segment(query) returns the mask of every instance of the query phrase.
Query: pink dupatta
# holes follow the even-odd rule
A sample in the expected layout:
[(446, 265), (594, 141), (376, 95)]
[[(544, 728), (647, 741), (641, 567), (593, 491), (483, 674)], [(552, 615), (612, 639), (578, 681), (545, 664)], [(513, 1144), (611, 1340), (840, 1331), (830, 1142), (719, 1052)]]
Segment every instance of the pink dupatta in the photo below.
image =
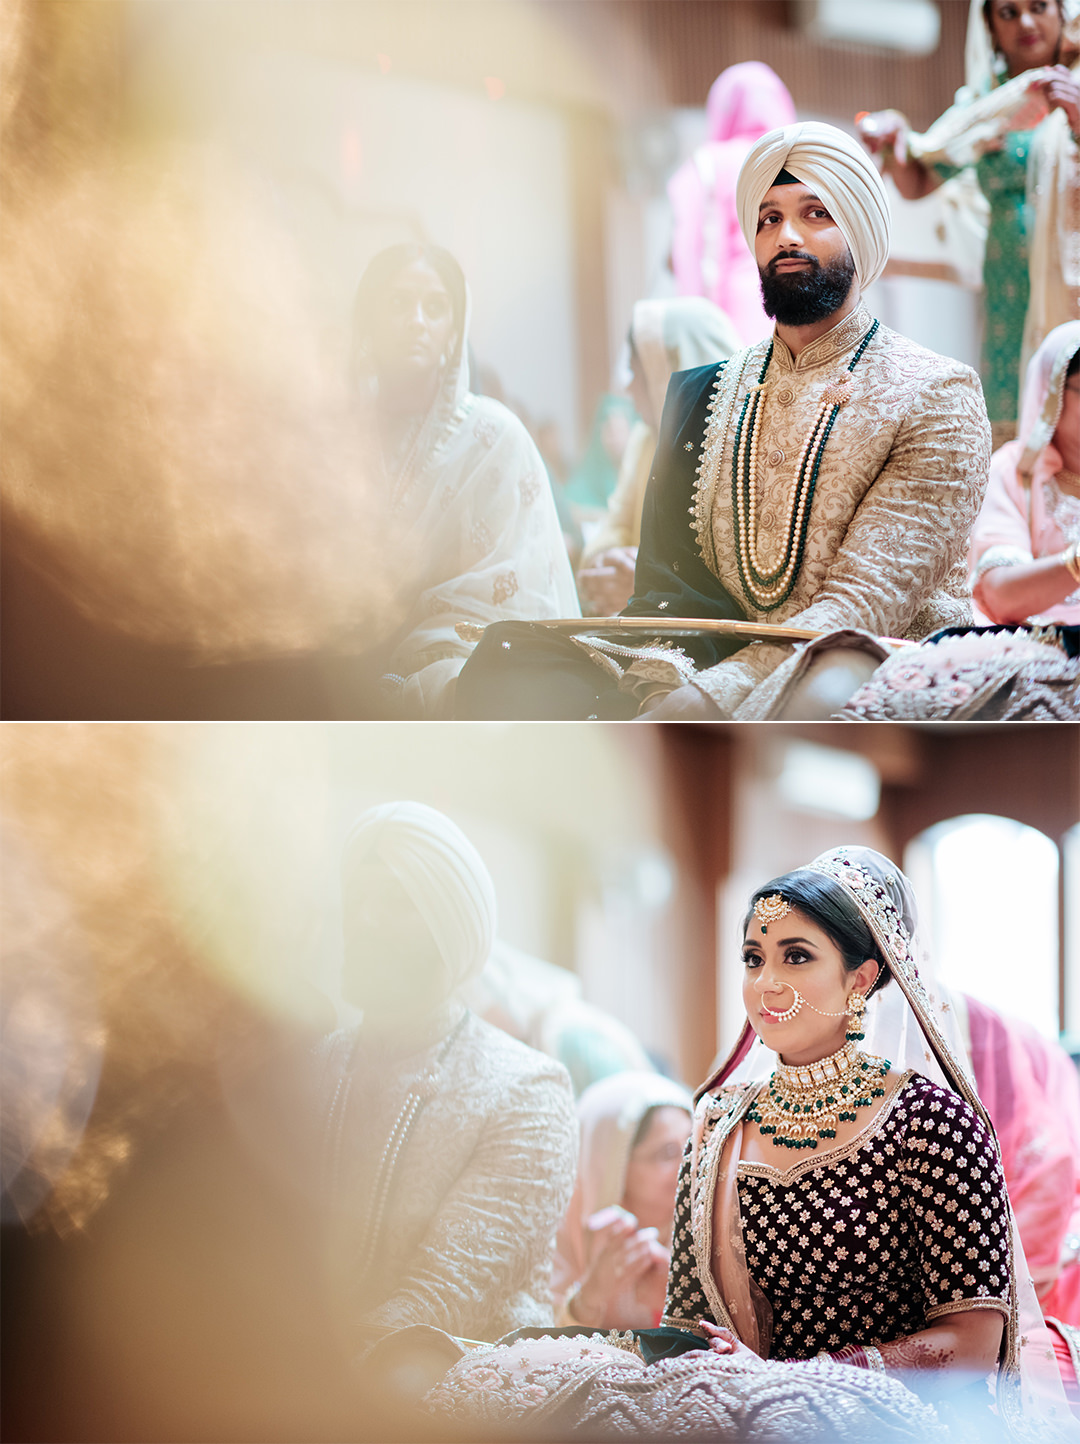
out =
[(706, 103), (708, 139), (678, 170), (667, 185), (674, 216), (672, 266), (680, 295), (703, 295), (719, 306), (731, 319), (744, 344), (753, 344), (770, 334), (773, 327), (762, 306), (756, 262), (743, 237), (735, 210), (735, 188), (740, 167), (754, 143), (769, 130), (795, 122), (795, 106), (785, 85), (767, 65), (753, 60), (726, 68), (713, 84)]

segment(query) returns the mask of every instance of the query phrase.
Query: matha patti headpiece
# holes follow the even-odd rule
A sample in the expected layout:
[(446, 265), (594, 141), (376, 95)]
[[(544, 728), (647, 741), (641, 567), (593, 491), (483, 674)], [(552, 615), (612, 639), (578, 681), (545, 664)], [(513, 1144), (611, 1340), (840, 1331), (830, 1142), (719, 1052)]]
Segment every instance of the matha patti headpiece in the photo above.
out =
[(754, 913), (761, 923), (761, 934), (767, 934), (767, 924), (781, 920), (791, 911), (791, 905), (779, 894), (774, 894), (767, 897), (758, 899), (753, 908)]

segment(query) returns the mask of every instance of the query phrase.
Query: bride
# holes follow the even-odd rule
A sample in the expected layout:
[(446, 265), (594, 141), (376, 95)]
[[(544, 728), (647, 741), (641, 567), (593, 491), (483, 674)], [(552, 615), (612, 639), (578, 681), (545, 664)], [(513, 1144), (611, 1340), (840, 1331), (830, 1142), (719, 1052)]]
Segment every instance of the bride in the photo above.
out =
[(1011, 1215), (996, 1139), (973, 1085), (956, 1022), (921, 978), (914, 898), (905, 876), (883, 856), (866, 848), (839, 848), (756, 891), (743, 927), (743, 993), (747, 1020), (731, 1056), (700, 1092), (680, 1179), (663, 1327), (622, 1338), (524, 1340), (461, 1360), (428, 1396), (428, 1406), (459, 1418), (510, 1421), (532, 1413), (550, 1427), (597, 1433), (690, 1432), (754, 1424), (792, 1436), (826, 1430), (830, 1437), (932, 1437), (946, 1423), (1017, 1438), (1072, 1438), (1073, 1425)]

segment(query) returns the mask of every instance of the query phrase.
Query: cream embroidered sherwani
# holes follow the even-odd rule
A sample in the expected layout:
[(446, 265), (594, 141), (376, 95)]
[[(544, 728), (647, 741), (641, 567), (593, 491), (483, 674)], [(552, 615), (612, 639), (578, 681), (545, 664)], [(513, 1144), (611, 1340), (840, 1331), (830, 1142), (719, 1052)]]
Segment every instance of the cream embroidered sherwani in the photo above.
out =
[[(772, 611), (759, 610), (745, 594), (739, 577), (732, 496), (732, 454), (737, 422), (747, 391), (757, 382), (770, 342), (764, 341), (729, 361), (723, 370), (690, 372), (673, 379), (657, 455), (644, 522), (639, 572), (632, 614), (708, 615), (711, 591), (738, 606), (747, 618), (829, 631), (855, 627), (882, 636), (922, 638), (939, 627), (971, 623), (970, 599), (965, 570), (967, 541), (986, 487), (991, 432), (976, 372), (880, 325), (852, 371), (850, 399), (840, 409), (822, 456), (801, 568), (790, 597)], [(788, 506), (801, 455), (827, 386), (841, 379), (874, 320), (863, 305), (795, 357), (777, 336), (768, 368), (757, 450), (758, 554), (765, 570), (778, 563), (784, 543)], [(692, 681), (729, 716), (764, 716), (792, 666), (794, 647), (757, 642), (696, 673)], [(693, 393), (712, 386), (706, 430)], [(687, 516), (686, 464), (699, 462)]]
[[(336, 1274), (347, 1326), (358, 1326), (352, 1341), (358, 1353), (370, 1342), (364, 1326), (391, 1329), (426, 1323), (468, 1338), (491, 1340), (520, 1327), (552, 1324), (551, 1279), (555, 1232), (571, 1196), (575, 1177), (578, 1127), (569, 1077), (560, 1064), (468, 1013), (460, 1023), (406, 1054), (384, 1050), (360, 1033), (344, 1030), (331, 1036), (320, 1049), (332, 1201), (331, 1222)], [(402, 1108), (412, 1096), (418, 1101), (414, 1113)], [(404, 1138), (395, 1156), (393, 1140)]]

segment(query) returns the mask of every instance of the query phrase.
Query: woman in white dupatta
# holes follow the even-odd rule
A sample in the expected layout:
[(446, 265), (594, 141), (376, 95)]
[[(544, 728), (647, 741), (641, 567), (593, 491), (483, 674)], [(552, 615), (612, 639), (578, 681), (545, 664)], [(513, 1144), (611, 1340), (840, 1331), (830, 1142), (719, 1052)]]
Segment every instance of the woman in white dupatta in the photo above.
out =
[(401, 245), (379, 253), (370, 264), (359, 286), (354, 313), (354, 376), (376, 474), (381, 474), (385, 512), (379, 523), (389, 552), (395, 557), (399, 585), (387, 602), (365, 665), (378, 679), (383, 713), (390, 718), (436, 718), (452, 716), (455, 681), (474, 644), (459, 634), (459, 625), (580, 615), (573, 578), (544, 465), (522, 422), (497, 401), (470, 393), (467, 346), (469, 305), (465, 281), (455, 259), (437, 246)]
[(1080, 320), (1056, 327), (1039, 347), (1028, 368), (1018, 438), (999, 449), (992, 457), (987, 492), (972, 534), (970, 558), (974, 600), (981, 613), (976, 620), (1000, 624), (1024, 622), (1080, 624), (1080, 439)]
[(672, 374), (730, 358), (739, 348), (739, 337), (729, 317), (713, 302), (699, 295), (664, 300), (650, 299), (635, 303), (628, 339), (629, 375), (626, 388), (640, 417), (631, 432), (616, 484), (605, 511), (584, 550), (578, 572), (579, 591), (595, 615), (615, 615), (627, 604), (633, 592), (645, 492), (652, 469), (663, 406)]

